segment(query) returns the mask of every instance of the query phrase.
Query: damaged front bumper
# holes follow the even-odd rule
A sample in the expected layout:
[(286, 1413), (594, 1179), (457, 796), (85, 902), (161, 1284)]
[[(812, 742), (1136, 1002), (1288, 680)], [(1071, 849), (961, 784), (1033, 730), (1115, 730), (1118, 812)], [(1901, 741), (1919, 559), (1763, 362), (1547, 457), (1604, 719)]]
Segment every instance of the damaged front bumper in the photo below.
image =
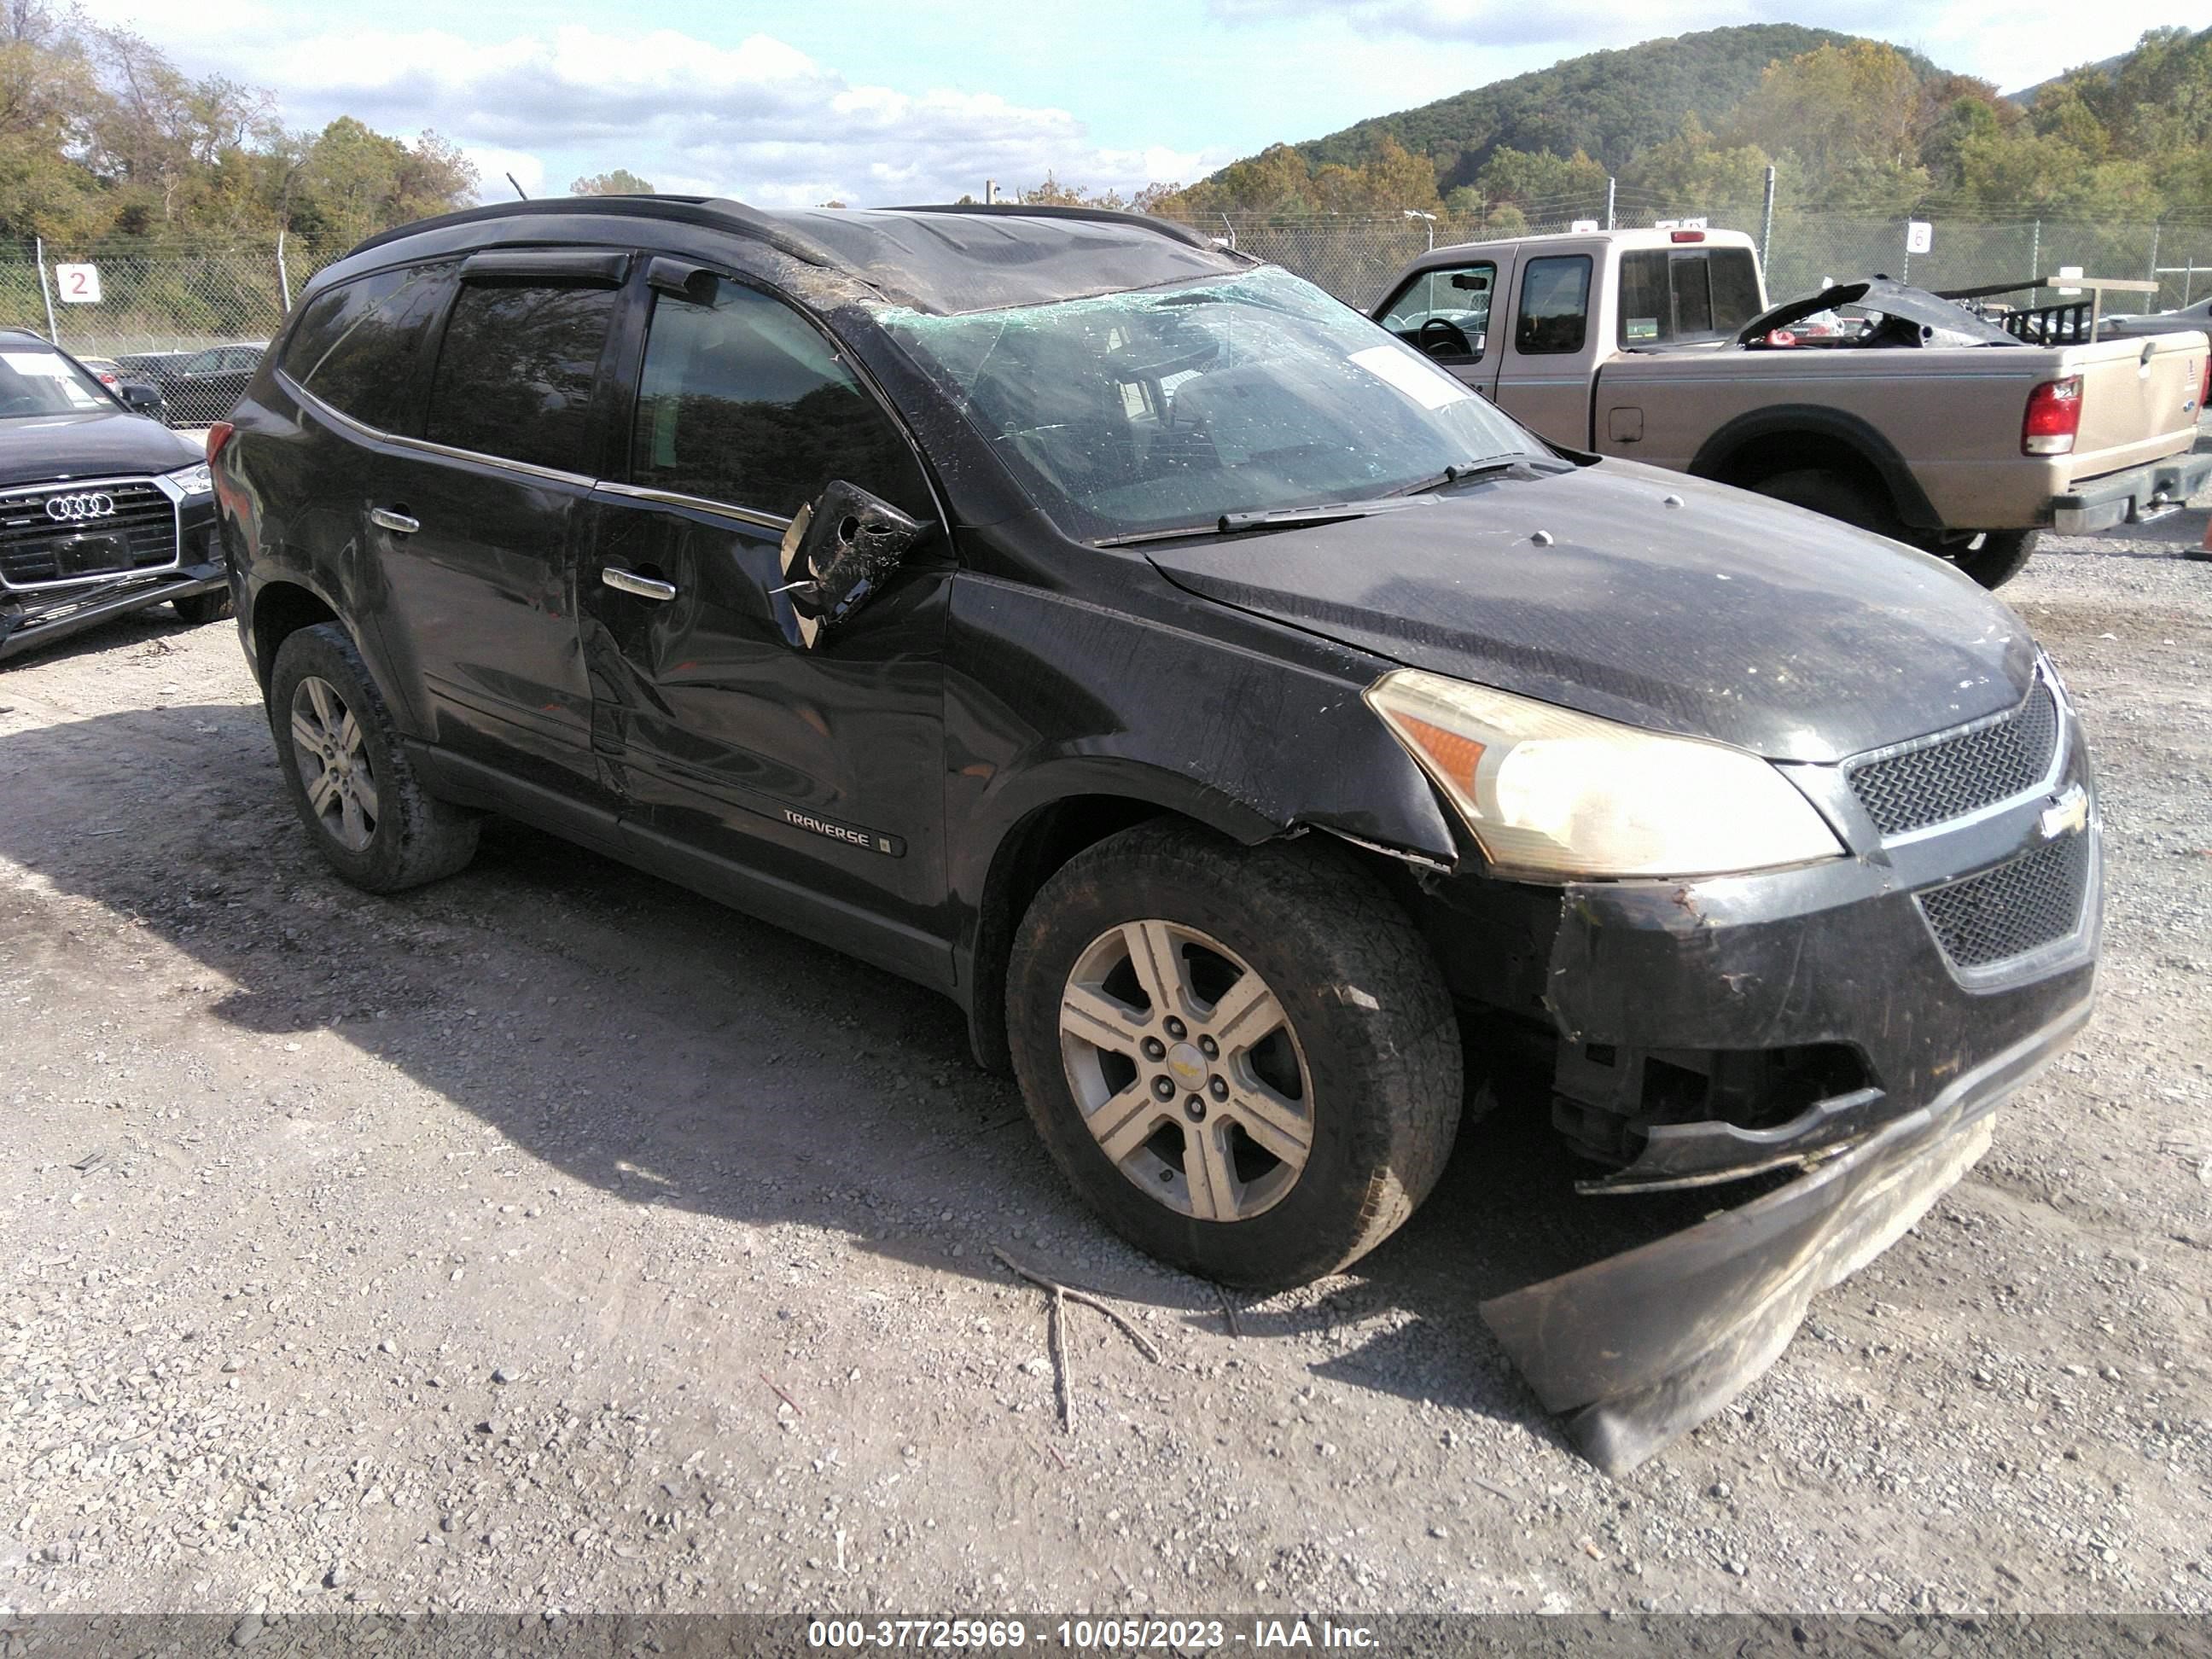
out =
[(1779, 1357), (1803, 1319), (1811, 1297), (1854, 1273), (1907, 1231), (1988, 1147), (1996, 1105), (2061, 1049), (2089, 1017), (2092, 999), (2086, 994), (2055, 1018), (1954, 1081), (1935, 1102), (1897, 1119), (1782, 1188), (1646, 1246), (1480, 1304), (1482, 1317), (1549, 1411), (1567, 1415), (1566, 1431), (1578, 1449), (1608, 1475), (1622, 1475), (1723, 1407)]
[(158, 574), (120, 576), (82, 586), (21, 595), (21, 604), (0, 600), (0, 662), (50, 644), (115, 617), (172, 600), (220, 591), (228, 585), (227, 569), (219, 558), (204, 562), (182, 564)]
[(1795, 871), (1688, 882), (1581, 883), (1559, 893), (1543, 950), (1543, 1005), (1557, 1035), (1553, 1121), (1576, 1144), (1620, 1167), (1580, 1187), (1590, 1203), (1633, 1204), (1635, 1194), (1764, 1177), (1747, 1197), (1681, 1231), (1484, 1304), (1480, 1311), (1509, 1355), (1583, 1451), (1609, 1473), (1623, 1473), (1721, 1407), (1781, 1353), (1815, 1293), (1849, 1274), (1896, 1238), (1979, 1157), (1997, 1103), (2057, 1053), (2087, 1019), (2094, 999), (2103, 896), (2100, 829), (2086, 748), (2069, 715), (2051, 771), (2037, 789), (1932, 830), (1882, 838), (1832, 769), (1808, 769), (1801, 781), (1844, 830), (1854, 855)]

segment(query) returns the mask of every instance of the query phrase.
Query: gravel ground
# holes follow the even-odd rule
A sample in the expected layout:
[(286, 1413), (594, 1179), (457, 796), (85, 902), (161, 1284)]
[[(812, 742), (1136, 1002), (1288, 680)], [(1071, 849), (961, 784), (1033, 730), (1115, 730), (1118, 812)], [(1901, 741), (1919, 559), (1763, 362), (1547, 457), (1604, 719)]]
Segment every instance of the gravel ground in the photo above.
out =
[[(538, 834), (497, 825), (464, 876), (394, 901), (357, 895), (324, 872), (289, 811), (234, 633), (137, 618), (0, 674), (0, 1610), (454, 1609), (1010, 1610), (2212, 1610), (2212, 565), (2172, 556), (2205, 532), (2203, 510), (2133, 537), (2055, 543), (2006, 593), (2058, 656), (2093, 730), (2111, 831), (2107, 971), (2100, 1013), (2077, 1048), (2005, 1110), (1992, 1152), (1919, 1228), (1816, 1308), (1780, 1363), (1720, 1417), (1621, 1483), (1571, 1455), (1480, 1327), (1475, 1300), (1534, 1276), (1591, 1225), (1540, 1136), (1505, 1118), (1469, 1140), (1414, 1224), (1350, 1275), (1238, 1308), (1113, 1242), (1055, 1179), (1006, 1086), (975, 1071), (949, 1003)], [(1162, 1353), (1155, 1364), (1102, 1318), (1073, 1312), (1073, 1432), (1057, 1425), (1042, 1295), (1000, 1267), (994, 1248), (1113, 1297)]]

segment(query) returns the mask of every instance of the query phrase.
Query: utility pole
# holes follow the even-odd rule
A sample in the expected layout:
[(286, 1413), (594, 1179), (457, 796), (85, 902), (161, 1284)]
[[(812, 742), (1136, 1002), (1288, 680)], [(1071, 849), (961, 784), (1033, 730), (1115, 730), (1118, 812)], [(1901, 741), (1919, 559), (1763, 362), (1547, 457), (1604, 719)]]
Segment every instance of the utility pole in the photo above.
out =
[(1608, 174), (1607, 182), (1605, 216), (1605, 228), (1609, 232), (1615, 228), (1615, 207), (1617, 179), (1612, 175)]
[(58, 346), (59, 343), (52, 295), (44, 255), (42, 238), (34, 238), (34, 255), (39, 269), (40, 281), (48, 327), (48, 337), (51, 342)]
[(1776, 166), (1769, 165), (1765, 168), (1764, 197), (1759, 254), (1760, 269), (1763, 274), (1769, 269), (1771, 258), (1771, 240), (1774, 215), (1778, 173)]
[(996, 180), (987, 179), (985, 187), (984, 204), (995, 204), (998, 199)]

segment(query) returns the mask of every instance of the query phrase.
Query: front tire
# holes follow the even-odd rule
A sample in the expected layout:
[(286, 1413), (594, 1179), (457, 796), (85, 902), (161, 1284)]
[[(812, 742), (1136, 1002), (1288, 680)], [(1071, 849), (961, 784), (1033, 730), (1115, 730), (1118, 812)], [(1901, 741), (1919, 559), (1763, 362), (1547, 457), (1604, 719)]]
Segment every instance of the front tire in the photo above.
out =
[(173, 599), (169, 602), (183, 622), (191, 625), (203, 625), (227, 618), (234, 614), (233, 597), (227, 587), (202, 593)]
[(276, 657), (269, 683), (268, 709), (287, 789), (319, 852), (338, 874), (354, 885), (380, 894), (398, 891), (456, 872), (471, 860), (477, 845), (479, 821), (474, 815), (427, 793), (406, 759), (390, 713), (349, 636), (333, 623), (298, 629), (285, 638)]
[(1064, 1175), (1126, 1239), (1155, 1256), (1200, 1275), (1255, 1290), (1280, 1289), (1340, 1270), (1376, 1247), (1409, 1216), (1441, 1175), (1461, 1116), (1462, 1066), (1458, 1020), (1431, 951), (1388, 889), (1346, 856), (1307, 840), (1247, 849), (1190, 828), (1158, 823), (1127, 830), (1081, 853), (1046, 883), (1019, 925), (1008, 972), (1008, 1024), (1016, 1071), (1033, 1121)]

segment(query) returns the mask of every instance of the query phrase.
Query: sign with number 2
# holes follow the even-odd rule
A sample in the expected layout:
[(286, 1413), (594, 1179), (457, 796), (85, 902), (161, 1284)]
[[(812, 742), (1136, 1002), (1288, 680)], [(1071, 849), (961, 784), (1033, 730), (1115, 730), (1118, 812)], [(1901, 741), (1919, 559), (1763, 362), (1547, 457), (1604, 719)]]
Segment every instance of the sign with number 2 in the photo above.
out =
[(54, 269), (60, 300), (70, 303), (99, 303), (102, 298), (98, 266), (88, 264), (58, 264)]

